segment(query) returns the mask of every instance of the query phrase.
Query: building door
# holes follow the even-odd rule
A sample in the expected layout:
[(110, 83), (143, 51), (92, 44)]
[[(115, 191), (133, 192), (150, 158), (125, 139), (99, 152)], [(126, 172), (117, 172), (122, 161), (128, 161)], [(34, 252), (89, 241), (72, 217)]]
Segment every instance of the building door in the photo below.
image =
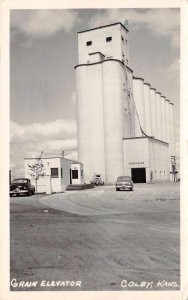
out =
[(70, 184), (72, 184), (72, 170), (70, 168)]
[(134, 183), (146, 183), (146, 169), (144, 168), (132, 168), (131, 171), (132, 179)]

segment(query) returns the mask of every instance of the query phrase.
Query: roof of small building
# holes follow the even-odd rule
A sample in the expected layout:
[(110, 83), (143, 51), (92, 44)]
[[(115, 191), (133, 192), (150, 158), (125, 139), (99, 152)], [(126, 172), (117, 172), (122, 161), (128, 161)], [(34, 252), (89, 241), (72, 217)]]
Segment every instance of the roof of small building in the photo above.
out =
[[(49, 157), (46, 156), (41, 158), (42, 159), (52, 159), (59, 158), (60, 159), (70, 161), (73, 165), (73, 163), (76, 164), (82, 164), (83, 166), (83, 164), (77, 161), (72, 160), (70, 159), (64, 158), (60, 156), (47, 156)], [(24, 158), (24, 160), (30, 160), (39, 159), (39, 157), (32, 157), (28, 158)]]

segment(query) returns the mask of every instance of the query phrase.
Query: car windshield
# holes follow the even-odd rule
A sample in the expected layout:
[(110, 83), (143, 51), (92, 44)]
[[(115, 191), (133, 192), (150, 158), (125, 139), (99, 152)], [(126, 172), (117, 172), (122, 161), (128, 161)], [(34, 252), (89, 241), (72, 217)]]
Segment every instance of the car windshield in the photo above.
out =
[(11, 182), (14, 183), (27, 183), (29, 181), (26, 179), (15, 179)]
[(119, 181), (130, 180), (132, 179), (128, 176), (120, 176), (120, 178), (119, 176), (117, 180)]

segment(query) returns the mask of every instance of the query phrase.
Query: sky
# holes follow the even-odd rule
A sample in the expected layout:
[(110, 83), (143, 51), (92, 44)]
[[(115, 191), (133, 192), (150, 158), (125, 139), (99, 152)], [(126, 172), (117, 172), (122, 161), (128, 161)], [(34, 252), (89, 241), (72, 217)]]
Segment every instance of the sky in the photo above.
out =
[(45, 155), (59, 155), (64, 149), (66, 158), (77, 159), (76, 116), (75, 67), (78, 63), (77, 32), (116, 22), (124, 22), (128, 19), (130, 64), (135, 76), (141, 77), (175, 104), (175, 133), (177, 157), (179, 163), (179, 131), (180, 119), (179, 115), (180, 91), (180, 47), (179, 43), (180, 31), (180, 10), (175, 8), (151, 9), (123, 9), (71, 9), (65, 10), (61, 9), (12, 10), (10, 16), (10, 168), (18, 175), (24, 175), (24, 157), (38, 157), (43, 150)]

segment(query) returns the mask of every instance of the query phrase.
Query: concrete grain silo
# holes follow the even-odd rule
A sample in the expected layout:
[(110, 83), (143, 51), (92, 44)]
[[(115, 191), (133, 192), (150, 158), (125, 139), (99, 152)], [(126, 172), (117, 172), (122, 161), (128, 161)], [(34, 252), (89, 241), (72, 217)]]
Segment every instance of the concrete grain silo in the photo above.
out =
[(144, 83), (144, 95), (145, 117), (145, 123), (146, 127), (145, 128), (145, 132), (148, 136), (152, 136), (152, 129), (151, 112), (151, 107), (150, 90), (150, 84), (148, 83)]
[(166, 114), (165, 99), (161, 96), (163, 95), (160, 95), (161, 105), (161, 140), (164, 142), (166, 142)]
[(175, 154), (173, 120), (173, 105), (163, 96), (141, 78), (134, 76), (129, 64), (128, 30), (120, 22), (108, 25), (99, 27), (83, 31), (78, 33), (78, 48), (79, 64), (75, 66), (76, 80), (77, 118), (78, 158), (80, 162), (84, 164), (84, 181), (88, 183), (96, 173), (100, 174), (106, 183), (113, 184), (116, 182), (118, 176), (126, 175), (131, 176), (135, 183), (141, 183), (157, 181), (169, 180), (171, 167), (171, 155)]
[(156, 106), (157, 122), (157, 139), (162, 140), (162, 119), (161, 104), (161, 94), (160, 92), (156, 92)]
[(154, 88), (150, 88), (150, 92), (151, 108), (151, 114), (152, 130), (152, 136), (157, 137), (157, 121), (156, 106), (156, 89)]
[[(80, 160), (85, 165), (84, 171), (86, 183), (92, 179), (90, 175), (95, 173), (100, 172), (103, 177), (105, 177), (104, 148), (104, 142), (103, 119), (103, 106), (101, 94), (101, 79), (97, 76), (100, 71), (100, 66), (95, 64), (92, 68), (88, 65), (89, 66), (81, 66), (76, 69), (76, 73), (77, 109), (77, 119), (78, 127), (77, 125), (78, 145), (78, 156)], [(93, 81), (95, 77), (95, 86), (94, 88)]]
[(165, 100), (166, 112), (166, 126), (167, 130), (166, 133), (167, 131), (166, 142), (169, 143), (170, 143), (170, 111), (169, 102), (171, 102), (167, 99)]
[(135, 119), (135, 136), (142, 136), (142, 132), (140, 128), (140, 126), (145, 133), (146, 124), (145, 119), (145, 110), (144, 91), (144, 81), (142, 78), (134, 77), (133, 78), (133, 93), (134, 101), (136, 108), (136, 112), (137, 116)]
[(171, 102), (169, 102), (170, 108), (170, 134), (171, 150), (171, 155), (174, 156), (175, 154), (175, 146), (174, 131), (174, 104)]
[[(123, 158), (123, 146), (122, 142), (123, 130), (123, 125), (122, 102), (122, 83), (121, 79), (124, 73), (123, 66), (120, 62), (115, 61), (111, 61), (103, 63), (102, 67), (103, 89), (103, 113), (104, 135), (104, 141), (105, 163), (105, 167), (106, 181), (112, 184), (119, 174), (123, 174), (123, 165), (124, 167)], [(116, 101), (110, 101), (110, 99), (116, 99)], [(114, 73), (116, 75), (114, 78)]]

